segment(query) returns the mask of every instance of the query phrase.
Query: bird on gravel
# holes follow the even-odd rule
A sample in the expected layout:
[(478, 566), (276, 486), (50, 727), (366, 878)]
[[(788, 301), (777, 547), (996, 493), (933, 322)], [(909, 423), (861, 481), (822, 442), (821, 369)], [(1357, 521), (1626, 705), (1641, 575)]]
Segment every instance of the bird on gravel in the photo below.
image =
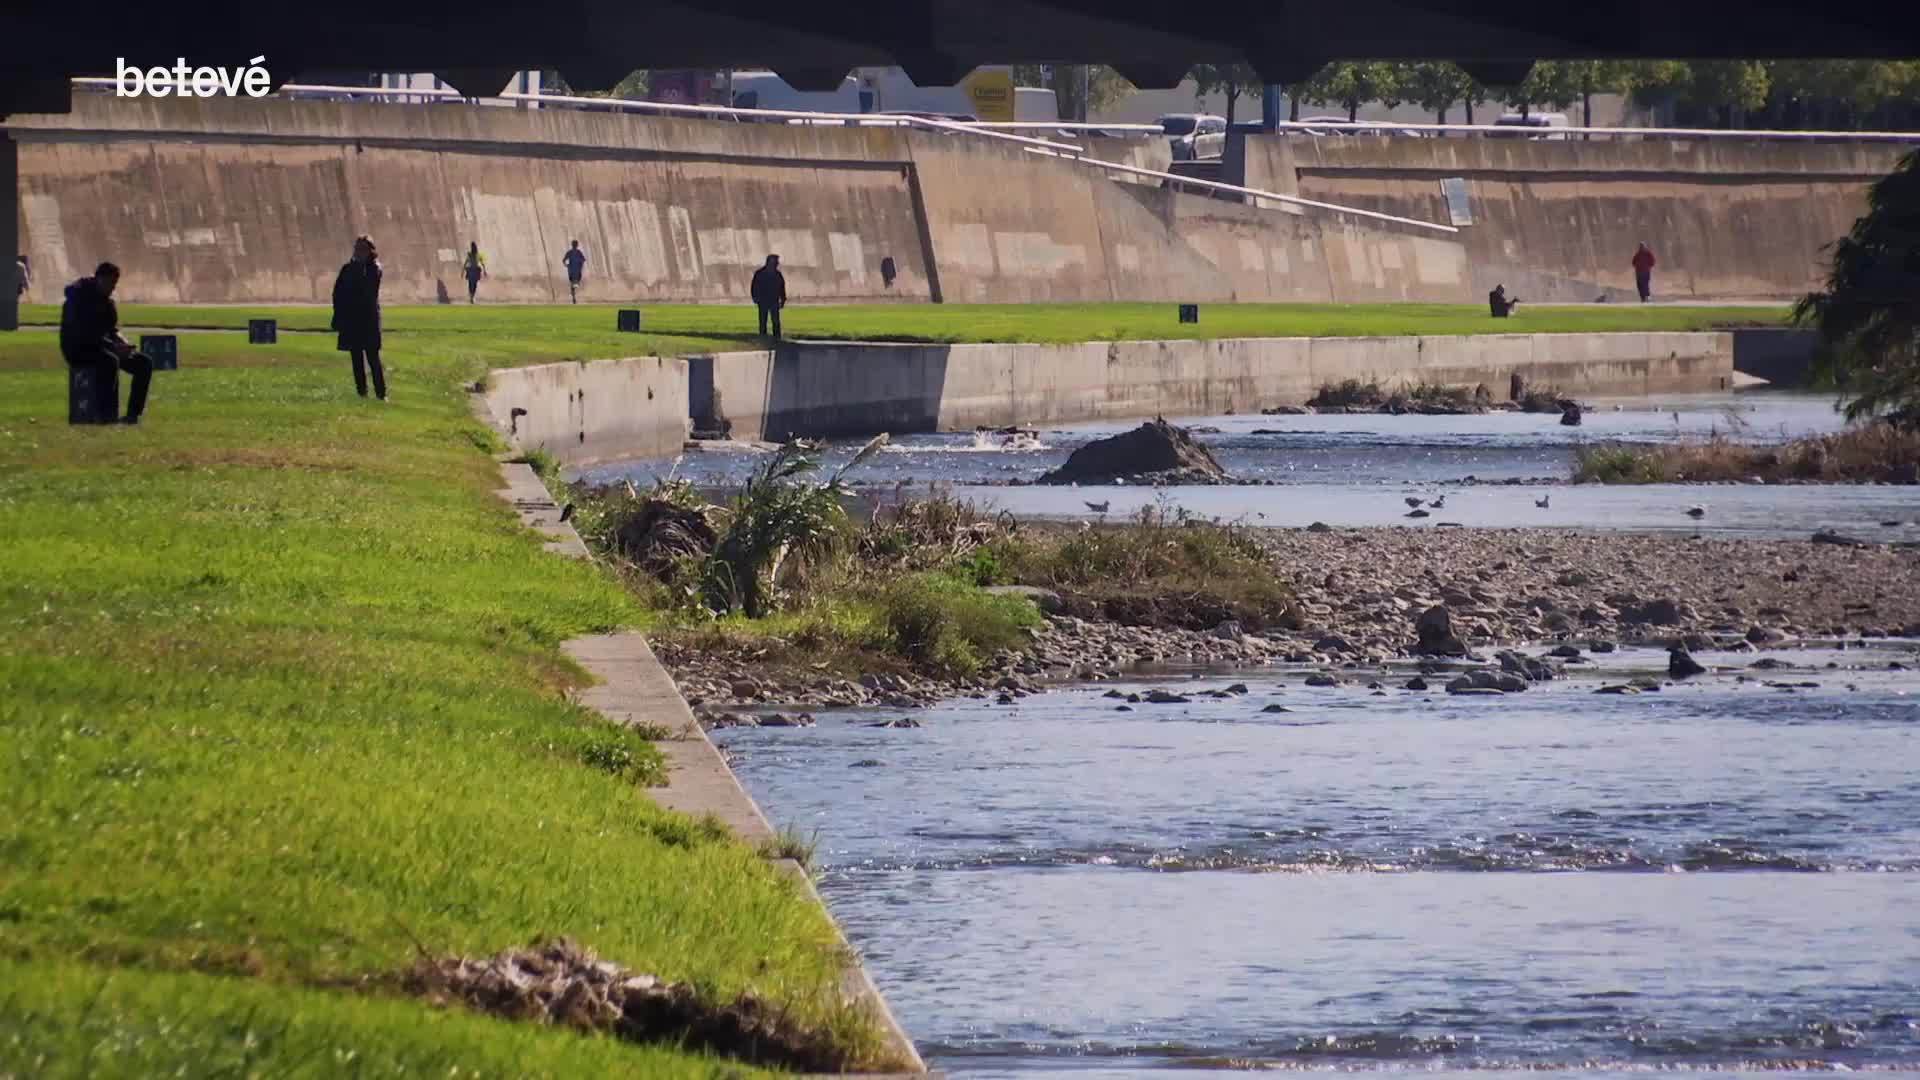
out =
[(1697, 519), (1704, 517), (1707, 513), (1706, 508), (1702, 505), (1697, 504), (1688, 508), (1685, 512), (1688, 516)]
[(1433, 499), (1428, 505), (1431, 510), (1437, 510), (1444, 509), (1444, 503), (1447, 496), (1443, 495)]
[(1418, 497), (1407, 496), (1404, 500), (1407, 506), (1412, 509), (1416, 509), (1420, 507), (1424, 500)]
[(1103, 515), (1109, 512), (1110, 505), (1110, 500), (1100, 502), (1084, 501), (1087, 508), (1092, 512)]
[(1549, 508), (1550, 504), (1550, 493), (1542, 496), (1534, 502), (1537, 508)]

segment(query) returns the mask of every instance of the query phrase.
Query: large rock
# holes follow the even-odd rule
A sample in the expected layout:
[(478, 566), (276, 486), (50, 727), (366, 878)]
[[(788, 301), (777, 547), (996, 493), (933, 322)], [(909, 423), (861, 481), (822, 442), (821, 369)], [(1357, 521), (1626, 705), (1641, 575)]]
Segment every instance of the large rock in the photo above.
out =
[(1040, 477), (1041, 484), (1100, 484), (1121, 481), (1178, 484), (1215, 484), (1231, 479), (1213, 457), (1188, 431), (1157, 418), (1129, 432), (1092, 442), (1074, 451), (1061, 467)]
[(1669, 674), (1676, 679), (1682, 679), (1706, 673), (1707, 669), (1696, 661), (1685, 649), (1677, 648), (1669, 650)]
[(1436, 605), (1421, 613), (1414, 622), (1417, 636), (1416, 652), (1424, 655), (1465, 656), (1468, 651), (1465, 645), (1456, 635), (1451, 624), (1451, 614), (1445, 605)]

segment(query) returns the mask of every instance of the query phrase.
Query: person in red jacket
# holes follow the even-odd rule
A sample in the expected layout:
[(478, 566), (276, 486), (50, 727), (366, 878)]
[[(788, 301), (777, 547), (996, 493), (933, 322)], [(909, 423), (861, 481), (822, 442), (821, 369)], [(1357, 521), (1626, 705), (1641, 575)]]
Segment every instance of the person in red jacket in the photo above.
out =
[(1640, 242), (1632, 260), (1632, 265), (1635, 272), (1636, 285), (1641, 301), (1646, 302), (1650, 299), (1651, 287), (1651, 274), (1656, 262), (1655, 255), (1645, 242)]

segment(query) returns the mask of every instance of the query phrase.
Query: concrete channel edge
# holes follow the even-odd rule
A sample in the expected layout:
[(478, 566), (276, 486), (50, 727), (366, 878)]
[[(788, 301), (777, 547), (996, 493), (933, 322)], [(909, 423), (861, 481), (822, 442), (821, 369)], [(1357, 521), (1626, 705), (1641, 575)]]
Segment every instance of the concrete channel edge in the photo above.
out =
[[(581, 692), (577, 700), (617, 724), (629, 726), (644, 722), (669, 729), (673, 736), (656, 744), (667, 761), (668, 784), (647, 792), (662, 807), (693, 816), (713, 814), (743, 842), (758, 847), (777, 838), (774, 828), (731, 770), (640, 633), (626, 632), (575, 638), (563, 643), (563, 651), (595, 676), (597, 684)], [(881, 1029), (893, 1057), (910, 1064), (912, 1072), (888, 1075), (931, 1075), (911, 1039), (887, 1005), (804, 867), (793, 859), (771, 859), (778, 870), (792, 878), (827, 915), (849, 960), (842, 973), (841, 990), (870, 1014)], [(519, 514), (523, 523), (546, 537), (546, 551), (571, 558), (592, 559), (591, 553), (570, 523), (560, 520), (561, 508), (530, 465), (500, 460), (502, 486), (496, 493)], [(472, 397), (474, 416), (506, 439), (479, 394)]]

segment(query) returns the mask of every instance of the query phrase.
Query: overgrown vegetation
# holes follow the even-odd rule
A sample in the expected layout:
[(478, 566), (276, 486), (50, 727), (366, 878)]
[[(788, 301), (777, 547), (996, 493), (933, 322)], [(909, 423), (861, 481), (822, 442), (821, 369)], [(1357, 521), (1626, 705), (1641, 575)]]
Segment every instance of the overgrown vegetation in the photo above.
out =
[(1427, 414), (1459, 414), (1485, 412), (1491, 405), (1491, 395), (1484, 386), (1469, 387), (1422, 383), (1383, 388), (1376, 382), (1348, 379), (1336, 384), (1325, 384), (1306, 404), (1324, 410), (1372, 411), (1397, 415), (1410, 413)]
[(1897, 483), (1920, 483), (1920, 431), (1884, 422), (1871, 422), (1836, 434), (1807, 438), (1776, 446), (1756, 446), (1718, 437), (1696, 442), (1649, 446), (1610, 444), (1577, 448), (1573, 478), (1575, 482), (1622, 484), (1723, 481)]
[[(622, 560), (642, 592), (660, 596), (675, 608), (673, 633), (682, 644), (708, 651), (752, 649), (756, 664), (850, 675), (904, 671), (955, 679), (974, 677), (1001, 655), (1022, 651), (1042, 617), (1029, 599), (987, 591), (998, 585), (1029, 585), (1057, 593), (1069, 613), (1135, 625), (1207, 630), (1232, 620), (1251, 630), (1298, 623), (1292, 595), (1250, 530), (1155, 505), (1126, 523), (1079, 527), (1029, 526), (939, 494), (889, 500), (857, 529), (824, 514), (815, 526), (836, 539), (811, 545), (821, 556), (767, 578), (767, 594), (776, 600), (755, 617), (742, 605), (715, 604), (691, 583), (726, 544), (725, 509), (701, 504), (685, 485), (669, 481), (644, 494), (624, 484), (582, 495), (588, 540)], [(766, 486), (813, 487), (783, 451), (756, 475), (763, 499), (773, 498)]]
[(1920, 430), (1920, 150), (1907, 154), (1892, 173), (1876, 182), (1868, 193), (1869, 209), (1834, 246), (1825, 288), (1803, 298), (1794, 308), (1794, 320), (1817, 329), (1826, 348), (1825, 358), (1843, 393), (1851, 397), (1844, 407), (1849, 420), (1880, 415), (1909, 430)]

